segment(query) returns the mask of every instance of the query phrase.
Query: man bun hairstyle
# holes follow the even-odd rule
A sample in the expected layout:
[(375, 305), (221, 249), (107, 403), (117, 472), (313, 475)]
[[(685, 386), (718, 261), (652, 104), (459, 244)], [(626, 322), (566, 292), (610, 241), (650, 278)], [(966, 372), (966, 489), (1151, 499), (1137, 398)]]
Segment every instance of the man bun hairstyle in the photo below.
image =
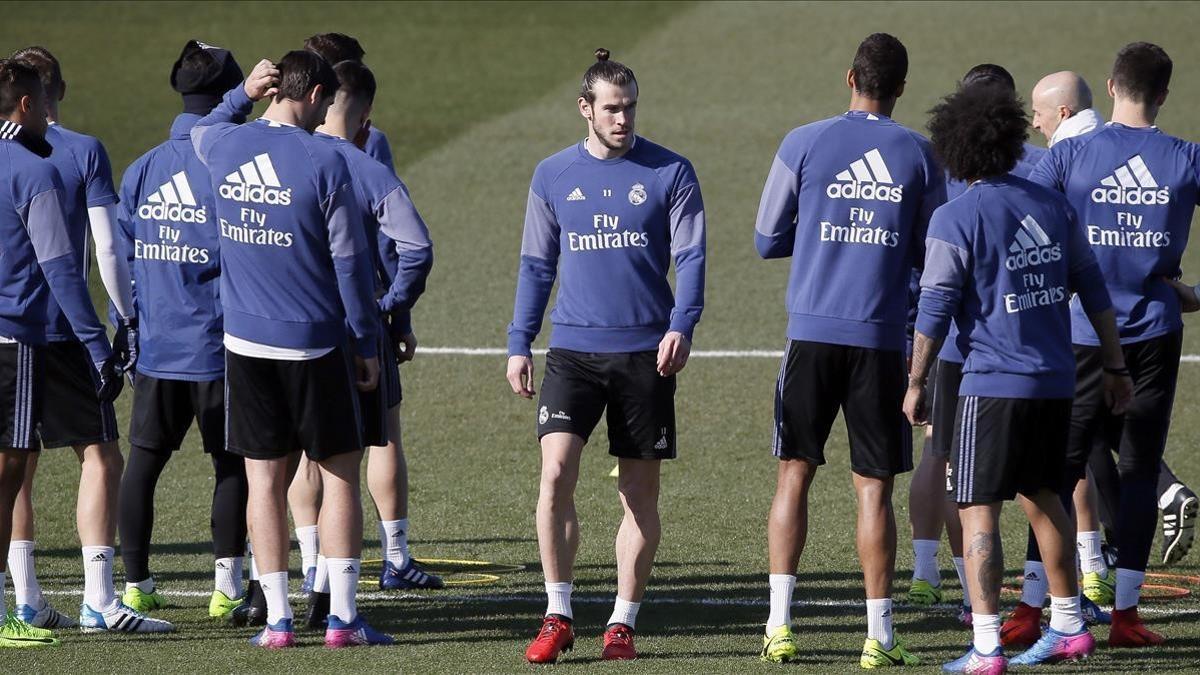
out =
[(866, 37), (858, 47), (851, 67), (855, 77), (855, 91), (866, 98), (874, 100), (882, 100), (894, 98), (899, 94), (906, 78), (908, 65), (908, 57), (906, 49), (899, 39), (887, 33), (875, 33)]
[(1008, 89), (1016, 93), (1016, 83), (1010, 72), (1001, 66), (989, 63), (973, 66), (963, 77), (959, 87), (964, 88), (978, 84), (990, 84)]
[(934, 152), (942, 166), (955, 180), (971, 180), (1005, 175), (1012, 170), (1023, 153), (1029, 125), (1023, 104), (1014, 91), (993, 83), (978, 83), (972, 86), (962, 87), (945, 98), (930, 111), (931, 117), (928, 123)]
[(45, 48), (40, 46), (31, 46), (14, 52), (11, 58), (33, 68), (37, 73), (48, 98), (56, 102), (62, 92), (64, 83), (59, 61)]
[(280, 85), (276, 100), (301, 100), (317, 85), (322, 85), (322, 99), (334, 96), (339, 88), (339, 80), (334, 68), (324, 58), (313, 52), (305, 50), (294, 50), (287, 53), (276, 65), (280, 72)]
[(1145, 42), (1135, 42), (1127, 45), (1118, 52), (1113, 68), (1111, 76), (1115, 90), (1121, 95), (1141, 104), (1151, 104), (1167, 92), (1172, 74), (1173, 62), (1164, 50), (1157, 45)]
[(346, 60), (339, 63), (334, 67), (339, 83), (339, 90), (356, 101), (369, 105), (373, 103), (377, 87), (375, 78), (372, 72), (366, 65), (359, 61)]
[(43, 87), (39, 73), (35, 68), (24, 62), (13, 59), (0, 59), (0, 116), (8, 117), (18, 108), (21, 99), (26, 96), (35, 96)]
[(618, 86), (638, 85), (633, 71), (622, 63), (610, 60), (610, 51), (604, 48), (597, 48), (594, 52), (596, 62), (588, 68), (583, 77), (581, 85), (580, 97), (593, 104), (595, 100), (595, 87), (598, 82), (603, 81)]
[(342, 33), (331, 32), (313, 35), (305, 40), (304, 48), (318, 54), (331, 64), (337, 64), (343, 61), (362, 61), (365, 53), (360, 43), (354, 38)]

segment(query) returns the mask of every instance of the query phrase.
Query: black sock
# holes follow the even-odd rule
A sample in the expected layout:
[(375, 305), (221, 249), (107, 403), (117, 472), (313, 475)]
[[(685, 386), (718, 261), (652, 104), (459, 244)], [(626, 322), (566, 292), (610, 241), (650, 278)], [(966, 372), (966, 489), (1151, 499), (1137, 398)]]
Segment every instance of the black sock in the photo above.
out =
[(1157, 476), (1131, 473), (1122, 476), (1120, 509), (1118, 515), (1117, 531), (1118, 539), (1118, 560), (1116, 565), (1120, 568), (1141, 571), (1146, 569), (1150, 551), (1157, 528), (1158, 514), (1156, 491)]
[(126, 580), (134, 584), (150, 577), (149, 564), (149, 554), (154, 518), (154, 494), (157, 482), (170, 457), (170, 453), (154, 451), (132, 445), (122, 478), (120, 488), (118, 523), (122, 557), (126, 572)]

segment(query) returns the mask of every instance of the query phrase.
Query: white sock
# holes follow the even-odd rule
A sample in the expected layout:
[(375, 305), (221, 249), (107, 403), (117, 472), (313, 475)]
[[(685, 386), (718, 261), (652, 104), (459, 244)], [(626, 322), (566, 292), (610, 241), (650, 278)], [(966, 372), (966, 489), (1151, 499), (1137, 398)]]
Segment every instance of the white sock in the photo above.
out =
[(249, 579), (252, 581), (259, 581), (260, 579), (255, 557), (251, 545), (247, 542), (246, 557), (249, 562)]
[(962, 603), (964, 607), (970, 608), (971, 604), (969, 592), (969, 588), (965, 565), (965, 561), (963, 557), (953, 557), (954, 564), (962, 590)]
[(103, 613), (115, 607), (117, 600), (113, 584), (113, 577), (112, 572), (114, 551), (113, 547), (103, 546), (83, 546), (82, 551), (85, 578), (84, 593), (84, 603), (93, 609)]
[(1175, 482), (1159, 497), (1158, 504), (1158, 508), (1161, 510), (1165, 509), (1173, 502), (1178, 491), (1186, 487), (1181, 483)]
[(935, 586), (940, 586), (940, 570), (938, 565), (937, 556), (939, 544), (938, 540), (913, 539), (912, 543), (914, 554), (914, 561), (913, 580), (921, 579)]
[(1116, 568), (1116, 577), (1115, 609), (1123, 610), (1138, 606), (1140, 593), (1145, 576), (1145, 572), (1120, 568)]
[(770, 594), (770, 614), (766, 625), (766, 629), (768, 633), (781, 626), (791, 626), (791, 606), (797, 577), (793, 575), (781, 574), (769, 574)]
[(356, 597), (361, 566), (360, 559), (350, 558), (327, 558), (326, 562), (330, 592), (330, 616), (336, 617), (344, 623), (350, 624), (357, 618)]
[(34, 569), (34, 557), (35, 542), (27, 540), (15, 540), (10, 542), (7, 559), (8, 569), (14, 586), (15, 604), (20, 605), (28, 605), (36, 609), (41, 609), (46, 603)]
[(215, 562), (215, 590), (222, 592), (230, 599), (239, 599), (243, 594), (242, 576), (243, 572), (243, 557), (218, 558)]
[(635, 628), (636, 619), (641, 603), (631, 602), (617, 597), (614, 605), (614, 609), (606, 625), (623, 624), (632, 629)]
[(408, 542), (408, 518), (388, 521), (380, 521), (381, 542), (385, 559), (400, 569), (407, 565), (409, 557)]
[(1024, 577), (1022, 587), (1022, 597), (1021, 602), (1039, 609), (1043, 607), (1049, 592), (1049, 584), (1043, 563), (1026, 560), (1024, 568)]
[(1056, 631), (1070, 635), (1078, 633), (1085, 627), (1081, 611), (1081, 602), (1079, 594), (1064, 598), (1051, 596), (1051, 614), (1050, 627)]
[(315, 578), (313, 587), (315, 592), (323, 593), (327, 594), (330, 593), (330, 588), (327, 559), (322, 555), (318, 555)]
[(569, 619), (573, 619), (573, 614), (571, 606), (571, 596), (573, 589), (573, 582), (545, 582), (545, 589), (547, 594), (548, 600), (546, 615), (554, 614), (564, 616)]
[(1077, 532), (1077, 548), (1081, 570), (1085, 573), (1092, 572), (1098, 572), (1102, 573), (1108, 570), (1102, 554), (1101, 543), (1101, 535), (1099, 531)]
[(974, 642), (974, 649), (982, 655), (991, 655), (1000, 645), (1000, 632), (1001, 622), (998, 614), (984, 614), (972, 613)]
[(319, 544), (318, 529), (316, 525), (297, 527), (295, 530), (301, 553), (302, 561), (302, 567), (301, 572), (306, 575), (308, 569), (315, 567), (319, 550)]
[(891, 597), (883, 599), (866, 599), (868, 626), (867, 638), (879, 641), (885, 650), (890, 650), (894, 646), (892, 601)]
[(259, 575), (259, 583), (267, 603), (267, 623), (273, 625), (284, 619), (292, 619), (293, 615), (288, 596), (288, 570), (264, 574)]
[(136, 588), (144, 593), (151, 593), (155, 591), (156, 587), (153, 577), (147, 577), (149, 578), (136, 582), (126, 582), (125, 587), (127, 591), (132, 588)]

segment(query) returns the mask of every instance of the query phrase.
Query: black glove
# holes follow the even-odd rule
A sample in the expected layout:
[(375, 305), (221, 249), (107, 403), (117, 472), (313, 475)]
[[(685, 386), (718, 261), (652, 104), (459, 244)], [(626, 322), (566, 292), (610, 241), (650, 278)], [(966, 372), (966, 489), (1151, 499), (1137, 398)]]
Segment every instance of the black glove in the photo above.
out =
[(123, 387), (123, 382), (117, 356), (113, 355), (98, 366), (97, 396), (102, 403), (110, 403), (118, 397)]
[(128, 373), (134, 370), (138, 357), (138, 327), (137, 316), (126, 319), (121, 317), (117, 326), (112, 345), (113, 354), (116, 359), (119, 372)]

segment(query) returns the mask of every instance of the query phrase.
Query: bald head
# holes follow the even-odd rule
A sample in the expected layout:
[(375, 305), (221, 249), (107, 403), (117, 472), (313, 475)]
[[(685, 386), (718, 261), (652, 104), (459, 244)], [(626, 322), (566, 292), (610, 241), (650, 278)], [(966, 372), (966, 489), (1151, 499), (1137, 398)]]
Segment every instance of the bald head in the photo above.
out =
[(1040, 131), (1049, 141), (1061, 122), (1081, 111), (1092, 107), (1092, 94), (1086, 82), (1078, 73), (1070, 71), (1061, 71), (1044, 76), (1034, 87), (1031, 97), (1031, 105), (1033, 112), (1032, 125)]

